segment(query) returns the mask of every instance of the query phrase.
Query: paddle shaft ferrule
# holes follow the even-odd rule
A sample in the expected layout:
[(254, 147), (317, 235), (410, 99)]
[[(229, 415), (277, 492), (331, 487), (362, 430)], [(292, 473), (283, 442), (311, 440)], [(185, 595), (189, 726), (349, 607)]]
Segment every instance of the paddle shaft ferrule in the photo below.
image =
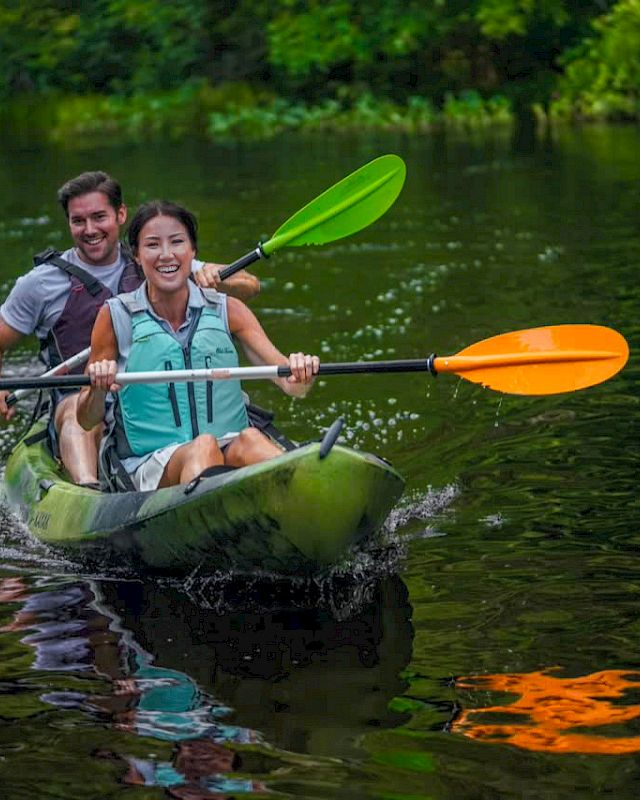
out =
[(221, 280), (225, 280), (237, 272), (263, 258), (268, 258), (268, 257), (263, 250), (261, 244), (258, 244), (256, 248), (232, 263), (220, 271), (219, 275)]

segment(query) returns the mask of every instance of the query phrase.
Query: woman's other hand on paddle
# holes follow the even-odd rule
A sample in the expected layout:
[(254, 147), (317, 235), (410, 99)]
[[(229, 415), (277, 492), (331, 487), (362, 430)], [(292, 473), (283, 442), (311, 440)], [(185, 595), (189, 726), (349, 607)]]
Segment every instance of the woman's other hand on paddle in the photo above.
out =
[(287, 393), (294, 396), (302, 397), (306, 395), (313, 384), (315, 377), (318, 373), (320, 364), (319, 357), (314, 355), (310, 355), (299, 352), (290, 354), (289, 359), (289, 366), (291, 370), (291, 375), (286, 378)]
[(105, 392), (116, 392), (120, 390), (121, 386), (116, 382), (117, 364), (115, 360), (104, 359), (90, 363), (88, 367), (88, 373), (91, 380), (91, 384), (92, 388)]
[[(23, 338), (23, 334), (14, 329), (6, 323), (0, 317), (0, 367), (2, 366), (3, 358), (6, 351), (13, 347)], [(6, 421), (10, 421), (17, 411), (16, 406), (8, 406), (6, 402), (7, 398), (11, 393), (7, 391), (0, 391), (0, 417)]]

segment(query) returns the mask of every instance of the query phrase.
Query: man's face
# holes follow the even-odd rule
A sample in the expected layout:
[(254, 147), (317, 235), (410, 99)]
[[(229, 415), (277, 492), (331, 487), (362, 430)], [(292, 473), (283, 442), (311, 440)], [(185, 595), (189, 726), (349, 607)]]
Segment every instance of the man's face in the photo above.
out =
[(126, 221), (126, 208), (123, 204), (116, 213), (106, 195), (98, 190), (70, 199), (68, 206), (68, 219), (71, 236), (82, 260), (95, 266), (105, 266), (116, 260), (120, 226)]

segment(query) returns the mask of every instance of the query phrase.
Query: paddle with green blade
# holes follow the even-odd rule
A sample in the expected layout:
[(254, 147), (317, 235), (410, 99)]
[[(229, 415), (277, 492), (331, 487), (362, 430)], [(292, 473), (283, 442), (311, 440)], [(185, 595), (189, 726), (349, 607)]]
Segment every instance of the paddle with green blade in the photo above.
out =
[[(297, 212), (278, 228), (271, 238), (220, 271), (220, 279), (224, 280), (238, 271), (284, 247), (323, 244), (346, 237), (368, 226), (385, 213), (395, 201), (403, 186), (406, 175), (406, 167), (402, 159), (396, 155), (390, 154), (376, 158), (338, 182)], [(79, 354), (49, 373), (61, 373), (87, 358), (88, 352)], [(8, 398), (7, 403), (10, 407), (31, 392), (24, 387), (19, 393)]]
[[(558, 325), (510, 332), (477, 342), (454, 355), (439, 357), (434, 354), (420, 359), (320, 364), (319, 375), (427, 372), (434, 376), (449, 373), (500, 392), (521, 395), (545, 395), (574, 391), (603, 382), (621, 370), (627, 361), (629, 352), (626, 340), (615, 330), (597, 325)], [(159, 372), (125, 372), (116, 374), (116, 382), (123, 386), (136, 383), (162, 383), (184, 381), (271, 379), (291, 375), (289, 366), (259, 366), (222, 369), (171, 370)], [(0, 379), (0, 389), (38, 388), (68, 388), (91, 385), (88, 375)]]
[(363, 229), (383, 215), (395, 201), (403, 186), (406, 175), (406, 167), (402, 159), (396, 155), (390, 154), (376, 158), (338, 182), (301, 209), (280, 226), (268, 241), (258, 244), (256, 248), (220, 271), (221, 281), (262, 258), (267, 258), (281, 248), (323, 244), (346, 237)]

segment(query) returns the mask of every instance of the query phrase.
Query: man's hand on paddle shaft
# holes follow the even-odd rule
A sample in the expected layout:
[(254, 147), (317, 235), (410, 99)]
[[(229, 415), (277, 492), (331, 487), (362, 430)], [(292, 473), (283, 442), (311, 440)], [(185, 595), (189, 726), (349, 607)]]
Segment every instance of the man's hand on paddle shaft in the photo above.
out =
[(260, 283), (257, 277), (245, 270), (241, 270), (223, 281), (220, 280), (220, 272), (226, 265), (211, 263), (205, 263), (201, 269), (194, 273), (195, 282), (202, 288), (211, 288), (245, 301), (250, 299), (258, 294), (260, 290)]
[[(23, 334), (8, 325), (4, 320), (0, 318), (0, 371), (2, 366), (3, 358), (5, 352), (16, 345), (23, 337)], [(16, 414), (16, 406), (8, 407), (6, 403), (6, 399), (11, 392), (6, 391), (0, 391), (0, 417), (8, 421)]]
[(11, 393), (7, 391), (0, 391), (0, 415), (4, 420), (8, 421), (12, 419), (16, 412), (16, 406), (8, 407), (6, 402), (7, 398)]

